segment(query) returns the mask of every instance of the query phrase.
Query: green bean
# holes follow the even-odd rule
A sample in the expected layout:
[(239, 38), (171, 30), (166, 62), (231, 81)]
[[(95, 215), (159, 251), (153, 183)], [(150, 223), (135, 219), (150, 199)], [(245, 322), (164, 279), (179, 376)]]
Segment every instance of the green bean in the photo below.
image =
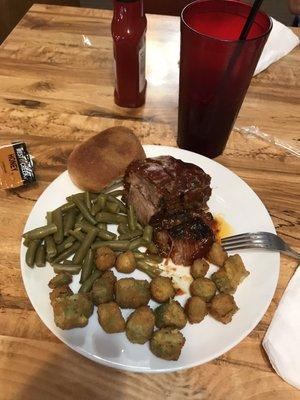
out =
[(94, 262), (94, 255), (92, 250), (90, 248), (84, 260), (82, 270), (81, 272), (80, 283), (84, 283), (91, 274), (94, 267), (93, 260)]
[(116, 214), (105, 212), (99, 212), (101, 213), (97, 213), (96, 217), (95, 217), (98, 222), (103, 222), (111, 224), (127, 223), (127, 217), (126, 215)]
[(111, 196), (118, 197), (123, 195), (124, 194), (124, 190), (114, 190), (116, 191), (109, 192), (109, 196)]
[(63, 261), (64, 266), (65, 265), (69, 265), (74, 263), (70, 260), (67, 259)]
[(90, 194), (90, 198), (92, 203), (96, 200), (99, 195), (99, 192), (95, 193), (97, 192), (89, 192)]
[(161, 255), (155, 254), (145, 254), (145, 258), (149, 260), (151, 260), (155, 262), (160, 263), (163, 261), (163, 257), (159, 256)]
[(98, 229), (97, 231), (97, 235), (100, 239), (105, 240), (112, 240), (116, 238), (117, 236), (117, 235), (111, 232), (106, 230)]
[(40, 240), (32, 240), (30, 243), (25, 256), (26, 264), (33, 269), (35, 260), (37, 250), (41, 242)]
[(82, 214), (80, 213), (76, 216), (75, 223), (75, 224), (79, 222), (84, 221), (84, 218)]
[(59, 243), (56, 247), (58, 255), (59, 254), (66, 250), (72, 246), (76, 239), (72, 236), (68, 236), (60, 245)]
[(23, 245), (26, 247), (28, 247), (31, 241), (30, 239), (26, 238), (23, 240)]
[(159, 262), (150, 258), (149, 259), (146, 255), (144, 258), (144, 261), (148, 264), (152, 266), (158, 266)]
[(144, 239), (142, 238), (137, 238), (130, 242), (129, 249), (130, 250), (132, 250), (137, 249), (137, 248), (146, 246), (146, 243)]
[(107, 193), (119, 187), (123, 184), (123, 176), (115, 180), (110, 183), (105, 187), (103, 188), (101, 192), (103, 193)]
[(87, 190), (85, 193), (84, 191), (84, 203), (86, 207), (89, 211), (90, 213), (91, 211), (91, 209), (92, 207), (90, 194)]
[(109, 201), (108, 200), (106, 204), (105, 211), (107, 211), (113, 213), (118, 213), (120, 212), (120, 208), (119, 205), (114, 202)]
[(69, 196), (66, 198), (68, 202), (73, 202), (72, 198), (73, 199), (74, 198), (78, 199), (82, 201), (84, 201), (84, 193), (82, 192), (80, 192)]
[(85, 281), (81, 286), (79, 290), (79, 293), (88, 293), (91, 289), (95, 280), (99, 278), (101, 275), (101, 273), (97, 268)]
[(134, 231), (136, 229), (137, 225), (136, 215), (134, 209), (132, 205), (129, 205), (128, 209), (127, 210), (127, 214), (129, 230), (132, 231)]
[(140, 259), (142, 259), (143, 260), (145, 255), (146, 254), (139, 251), (140, 250), (135, 250), (134, 252), (133, 250), (134, 257), (139, 260)]
[(107, 224), (105, 223), (99, 223), (96, 225), (98, 229), (103, 230), (107, 230)]
[(69, 231), (69, 235), (73, 236), (75, 238), (80, 242), (82, 242), (84, 240), (85, 236), (80, 230), (81, 229), (76, 228), (75, 230), (71, 230)]
[(78, 222), (75, 224), (75, 228), (78, 229), (80, 229), (86, 232), (90, 232), (89, 231), (97, 229), (98, 228), (93, 225), (89, 223), (85, 220), (82, 221)]
[(136, 264), (137, 264), (137, 269), (145, 273), (151, 278), (153, 279), (155, 277), (160, 275), (161, 274), (161, 270), (158, 267), (152, 266), (148, 264), (144, 261), (142, 260), (138, 260)]
[(69, 231), (70, 230), (74, 228), (76, 218), (77, 214), (77, 211), (74, 209), (67, 213), (63, 218), (63, 230), (64, 236), (67, 236)]
[(94, 230), (90, 230), (87, 234), (84, 240), (80, 245), (75, 254), (72, 261), (76, 264), (81, 264), (85, 257), (90, 247), (94, 241), (97, 235), (97, 229), (95, 228)]
[(92, 207), (92, 211), (91, 212), (93, 216), (94, 216), (100, 211), (104, 209), (106, 204), (106, 196), (102, 194), (100, 194), (97, 198), (95, 202)]
[(153, 233), (153, 229), (152, 226), (148, 225), (146, 225), (144, 229), (143, 238), (146, 242), (151, 242), (152, 240)]
[(68, 273), (72, 275), (78, 275), (81, 270), (81, 265), (73, 264), (64, 264), (54, 263), (52, 264), (51, 264), (53, 268), (55, 273), (58, 274), (64, 273)]
[(59, 210), (60, 210), (62, 214), (64, 214), (72, 210), (76, 209), (76, 206), (73, 202), (69, 202), (68, 200), (68, 202), (59, 207), (52, 212)]
[(120, 223), (118, 226), (117, 230), (119, 234), (122, 234), (129, 233), (129, 228), (127, 224), (128, 223)]
[(107, 194), (107, 198), (109, 202), (112, 202), (118, 205), (119, 207), (120, 212), (126, 214), (127, 212), (127, 210), (125, 204), (120, 200), (116, 198), (116, 197), (109, 194), (108, 196)]
[(66, 259), (70, 256), (75, 253), (80, 246), (80, 242), (75, 242), (71, 247), (67, 249), (63, 252), (57, 256), (55, 258), (53, 261), (54, 263), (58, 263)]
[(115, 239), (117, 235), (111, 232), (106, 230), (100, 229), (99, 228), (87, 223), (86, 221), (82, 221), (81, 223), (76, 224), (76, 227), (80, 228), (85, 231), (88, 232), (94, 229), (98, 230), (97, 231), (97, 236), (100, 238), (104, 240), (111, 240)]
[(145, 246), (150, 254), (158, 254), (158, 250), (156, 246), (153, 242), (146, 242)]
[(49, 281), (48, 286), (52, 289), (66, 285), (70, 284), (72, 281), (72, 277), (70, 274), (66, 273), (61, 273), (57, 275), (56, 275)]
[(52, 258), (56, 256), (57, 255), (57, 251), (56, 246), (54, 240), (52, 236), (47, 236), (46, 238), (45, 236), (46, 253), (48, 258)]
[(53, 223), (53, 213), (51, 212), (47, 212), (46, 215), (47, 225), (51, 225), (49, 224)]
[(46, 264), (46, 256), (45, 245), (42, 244), (41, 243), (36, 252), (35, 261), (35, 265), (38, 267), (44, 267)]
[(87, 208), (83, 202), (78, 198), (74, 196), (72, 196), (71, 199), (77, 206), (85, 219), (90, 223), (95, 226), (97, 222), (93, 216), (92, 216)]
[(53, 223), (57, 226), (57, 230), (56, 233), (54, 233), (53, 237), (56, 244), (59, 244), (63, 242), (64, 235), (63, 228), (63, 223), (62, 214), (61, 210), (57, 210), (53, 212)]
[(36, 228), (23, 234), (23, 238), (27, 238), (31, 240), (43, 239), (44, 238), (57, 232), (57, 228), (55, 224), (49, 224), (51, 225), (47, 225), (40, 227)]
[(130, 240), (134, 239), (143, 235), (143, 231), (138, 229), (132, 232), (129, 232), (122, 234), (119, 235), (118, 239), (121, 240)]
[(97, 241), (92, 244), (91, 248), (94, 249), (95, 249), (106, 246), (112, 249), (112, 250), (123, 251), (127, 250), (130, 243), (129, 241), (123, 241), (116, 240), (112, 241)]

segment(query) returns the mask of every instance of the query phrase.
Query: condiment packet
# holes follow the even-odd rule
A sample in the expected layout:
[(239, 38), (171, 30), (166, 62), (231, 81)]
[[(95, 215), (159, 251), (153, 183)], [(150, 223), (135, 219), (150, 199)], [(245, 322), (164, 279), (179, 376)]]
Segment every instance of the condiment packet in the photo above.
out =
[(0, 146), (0, 189), (9, 189), (14, 188), (28, 184), (36, 181), (36, 180), (33, 168), (33, 163), (32, 159), (27, 150), (25, 142), (17, 141), (4, 146)]

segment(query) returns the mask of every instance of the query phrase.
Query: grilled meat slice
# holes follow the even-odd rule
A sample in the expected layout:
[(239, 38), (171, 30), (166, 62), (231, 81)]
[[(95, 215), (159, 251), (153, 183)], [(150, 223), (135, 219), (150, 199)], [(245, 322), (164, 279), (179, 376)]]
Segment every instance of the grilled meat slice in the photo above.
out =
[(172, 210), (178, 210), (184, 208), (204, 208), (211, 194), (210, 182), (211, 178), (199, 167), (182, 161), (169, 156), (161, 156), (153, 158), (148, 158), (144, 160), (135, 160), (127, 168), (124, 179), (125, 199), (128, 203), (133, 205), (137, 214), (139, 221), (144, 224), (147, 224), (152, 216), (161, 210), (165, 209)]
[(150, 223), (154, 229), (154, 241), (158, 248), (160, 255), (164, 257), (170, 257), (175, 264), (191, 265), (195, 259), (204, 257), (206, 255), (214, 241), (213, 224), (213, 219), (212, 215), (201, 210), (199, 211), (186, 209), (179, 211), (162, 211), (156, 214), (151, 218)]

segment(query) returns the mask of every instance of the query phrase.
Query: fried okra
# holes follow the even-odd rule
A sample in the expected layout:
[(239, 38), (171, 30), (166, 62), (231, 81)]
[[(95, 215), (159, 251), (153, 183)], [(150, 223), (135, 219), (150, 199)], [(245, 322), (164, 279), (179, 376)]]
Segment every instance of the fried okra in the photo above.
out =
[(106, 303), (114, 300), (114, 287), (115, 283), (117, 280), (115, 276), (112, 271), (106, 271), (104, 274), (93, 283), (92, 292), (92, 299), (94, 304), (97, 305), (104, 303)]
[(171, 278), (160, 276), (156, 276), (150, 283), (150, 290), (152, 298), (159, 303), (163, 303), (167, 301), (175, 296), (175, 290), (173, 286)]
[(208, 302), (212, 299), (216, 292), (216, 287), (214, 283), (210, 279), (206, 278), (198, 278), (194, 280), (190, 286), (190, 291), (192, 296), (197, 296), (199, 297), (206, 302)]
[(100, 304), (97, 311), (98, 315), (98, 319), (99, 323), (103, 329), (107, 333), (117, 333), (125, 331), (125, 321), (123, 317), (120, 309), (117, 304), (118, 303), (112, 302)]
[(57, 298), (53, 303), (54, 319), (55, 323), (59, 328), (64, 329), (70, 329), (78, 327), (83, 327), (87, 325), (89, 317), (90, 317), (93, 311), (93, 305), (88, 295), (81, 293), (63, 297)]
[(218, 266), (222, 267), (224, 263), (228, 257), (228, 255), (227, 253), (220, 244), (215, 242), (210, 249), (207, 255), (206, 254), (206, 259), (210, 262)]
[(147, 342), (151, 337), (154, 329), (155, 321), (155, 317), (152, 309), (148, 306), (142, 306), (135, 310), (128, 318), (126, 324), (126, 335), (129, 341), (133, 343), (143, 344)]
[(95, 256), (95, 260), (96, 266), (100, 271), (104, 271), (109, 269), (113, 267), (115, 263), (116, 259), (116, 256), (114, 252), (108, 247), (104, 246), (97, 249)]
[(219, 269), (216, 273), (212, 274), (211, 278), (214, 282), (220, 292), (232, 294), (236, 291), (237, 287), (249, 273), (246, 269), (240, 256), (238, 254), (233, 256), (229, 256), (225, 262), (224, 267)]
[(215, 319), (223, 323), (223, 324), (227, 324), (232, 321), (232, 316), (235, 314), (238, 309), (238, 308), (232, 295), (228, 294), (221, 293), (216, 295), (208, 306), (209, 312)]
[(185, 306), (185, 312), (187, 316), (189, 322), (192, 324), (201, 322), (207, 314), (207, 307), (206, 302), (199, 297), (198, 296), (194, 296), (189, 298)]
[(53, 289), (50, 293), (49, 295), (51, 304), (52, 306), (56, 299), (60, 298), (67, 297), (73, 294), (73, 292), (68, 285), (64, 285)]
[(155, 309), (155, 323), (158, 328), (163, 328), (168, 327), (182, 329), (187, 324), (187, 319), (183, 309), (179, 303), (174, 300), (172, 300), (169, 302), (161, 305)]
[(155, 331), (150, 341), (150, 349), (153, 354), (158, 357), (166, 360), (170, 360), (174, 361), (178, 360), (185, 342), (185, 339), (181, 332), (176, 329), (168, 328), (165, 328)]
[(196, 279), (200, 277), (204, 277), (207, 273), (209, 268), (209, 264), (203, 259), (196, 259), (193, 263), (191, 267), (190, 272), (193, 278)]
[(236, 288), (231, 282), (224, 268), (220, 268), (217, 272), (213, 273), (211, 277), (212, 280), (215, 284), (217, 288), (220, 292), (225, 293), (231, 294), (235, 292)]
[(136, 266), (136, 261), (134, 255), (132, 251), (126, 251), (126, 252), (119, 254), (116, 261), (116, 267), (117, 271), (123, 273), (127, 274), (131, 273), (135, 270)]
[(116, 303), (122, 308), (137, 308), (141, 306), (147, 305), (150, 299), (149, 281), (145, 280), (136, 280), (133, 278), (122, 278), (116, 282), (115, 287), (115, 295)]
[(52, 289), (58, 288), (58, 287), (67, 285), (71, 283), (72, 281), (72, 275), (71, 275), (67, 273), (62, 273), (57, 275), (56, 275), (49, 281), (48, 286)]
[(225, 261), (224, 266), (224, 270), (225, 270), (231, 284), (236, 287), (249, 275), (249, 271), (247, 271), (240, 256), (237, 254), (235, 255), (227, 257), (229, 258)]

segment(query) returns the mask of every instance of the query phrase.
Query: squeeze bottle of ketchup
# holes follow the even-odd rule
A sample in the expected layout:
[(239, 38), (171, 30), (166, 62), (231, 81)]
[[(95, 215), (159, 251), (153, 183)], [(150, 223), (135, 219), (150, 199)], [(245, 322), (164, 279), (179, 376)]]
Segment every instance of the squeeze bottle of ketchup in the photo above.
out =
[(146, 44), (146, 34), (147, 22), (143, 7), (143, 0), (114, 0), (114, 13), (111, 25), (111, 29), (113, 40), (115, 68), (115, 87), (114, 98), (116, 104), (122, 107), (134, 108), (142, 106), (145, 102), (146, 83), (145, 74)]

